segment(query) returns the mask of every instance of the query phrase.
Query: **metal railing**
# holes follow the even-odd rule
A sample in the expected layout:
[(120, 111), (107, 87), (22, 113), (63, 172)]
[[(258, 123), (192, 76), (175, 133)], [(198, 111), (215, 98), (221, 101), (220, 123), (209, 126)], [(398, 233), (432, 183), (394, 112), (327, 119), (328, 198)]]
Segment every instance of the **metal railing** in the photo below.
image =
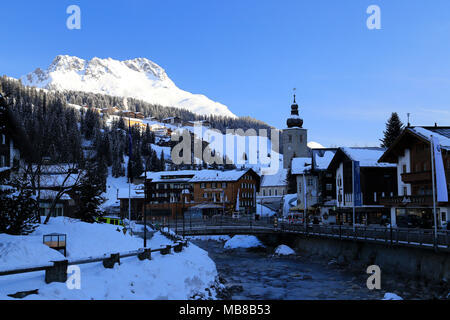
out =
[(300, 224), (287, 222), (279, 219), (276, 224), (274, 218), (269, 218), (265, 217), (255, 221), (252, 217), (242, 217), (238, 219), (223, 216), (219, 217), (188, 219), (183, 220), (179, 218), (176, 220), (170, 220), (164, 227), (169, 229), (175, 234), (186, 236), (192, 235), (237, 234), (285, 233), (295, 233), (309, 236), (322, 237), (344, 240), (349, 240), (389, 244), (390, 245), (420, 247), (425, 248), (450, 250), (450, 232), (446, 230), (440, 230), (435, 234), (434, 229), (410, 229), (412, 228), (358, 226), (326, 225)]

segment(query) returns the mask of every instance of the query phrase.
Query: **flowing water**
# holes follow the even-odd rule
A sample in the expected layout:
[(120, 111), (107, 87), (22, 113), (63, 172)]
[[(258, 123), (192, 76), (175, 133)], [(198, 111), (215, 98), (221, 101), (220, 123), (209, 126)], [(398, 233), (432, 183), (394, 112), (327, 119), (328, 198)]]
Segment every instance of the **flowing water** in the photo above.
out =
[[(385, 292), (393, 292), (407, 299), (415, 299), (428, 298), (412, 290), (408, 284), (391, 280), (390, 290), (369, 290), (365, 284), (369, 275), (362, 269), (360, 273), (352, 272), (327, 261), (316, 261), (297, 255), (276, 257), (271, 254), (273, 249), (258, 251), (249, 251), (245, 249), (225, 250), (222, 242), (217, 241), (193, 240), (192, 242), (208, 252), (210, 257), (216, 264), (220, 277), (225, 280), (228, 294), (224, 299), (239, 300), (245, 299), (250, 300), (315, 300), (345, 300), (382, 299)], [(386, 279), (383, 283), (387, 283)]]

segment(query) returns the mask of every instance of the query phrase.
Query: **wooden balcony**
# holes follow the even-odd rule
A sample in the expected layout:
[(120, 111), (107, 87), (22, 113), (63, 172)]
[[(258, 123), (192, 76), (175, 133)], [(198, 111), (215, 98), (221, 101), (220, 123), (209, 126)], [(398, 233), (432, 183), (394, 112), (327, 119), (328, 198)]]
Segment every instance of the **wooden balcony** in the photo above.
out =
[(427, 181), (431, 182), (431, 171), (422, 171), (424, 172), (419, 172), (405, 173), (401, 174), (402, 180), (405, 183), (409, 183), (407, 184), (414, 183), (418, 183), (427, 182)]

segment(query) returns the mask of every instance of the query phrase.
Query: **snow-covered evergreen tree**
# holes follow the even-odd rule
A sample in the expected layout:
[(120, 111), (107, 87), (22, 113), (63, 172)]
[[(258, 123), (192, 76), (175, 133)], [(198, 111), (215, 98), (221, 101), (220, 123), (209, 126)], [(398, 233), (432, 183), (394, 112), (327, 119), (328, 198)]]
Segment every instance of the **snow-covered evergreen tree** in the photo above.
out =
[(25, 235), (31, 233), (36, 227), (38, 222), (38, 213), (39, 208), (38, 203), (30, 190), (22, 188), (18, 190), (0, 183), (0, 211), (1, 215), (0, 224), (0, 233), (4, 233), (12, 235)]

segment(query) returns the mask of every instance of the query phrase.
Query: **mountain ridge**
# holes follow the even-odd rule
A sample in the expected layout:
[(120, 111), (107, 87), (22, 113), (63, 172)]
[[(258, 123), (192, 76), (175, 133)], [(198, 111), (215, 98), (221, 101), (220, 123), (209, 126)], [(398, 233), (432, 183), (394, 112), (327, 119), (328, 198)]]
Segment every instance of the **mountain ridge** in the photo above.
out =
[(20, 78), (24, 85), (34, 87), (57, 91), (79, 91), (104, 94), (113, 96), (139, 99), (146, 102), (188, 110), (200, 115), (209, 115), (213, 114), (237, 118), (224, 104), (213, 101), (204, 95), (191, 93), (178, 88), (166, 73), (165, 69), (147, 58), (138, 58), (120, 61), (110, 58), (103, 59), (95, 57), (90, 60), (86, 60), (73, 56), (59, 54), (45, 70), (38, 68)]

